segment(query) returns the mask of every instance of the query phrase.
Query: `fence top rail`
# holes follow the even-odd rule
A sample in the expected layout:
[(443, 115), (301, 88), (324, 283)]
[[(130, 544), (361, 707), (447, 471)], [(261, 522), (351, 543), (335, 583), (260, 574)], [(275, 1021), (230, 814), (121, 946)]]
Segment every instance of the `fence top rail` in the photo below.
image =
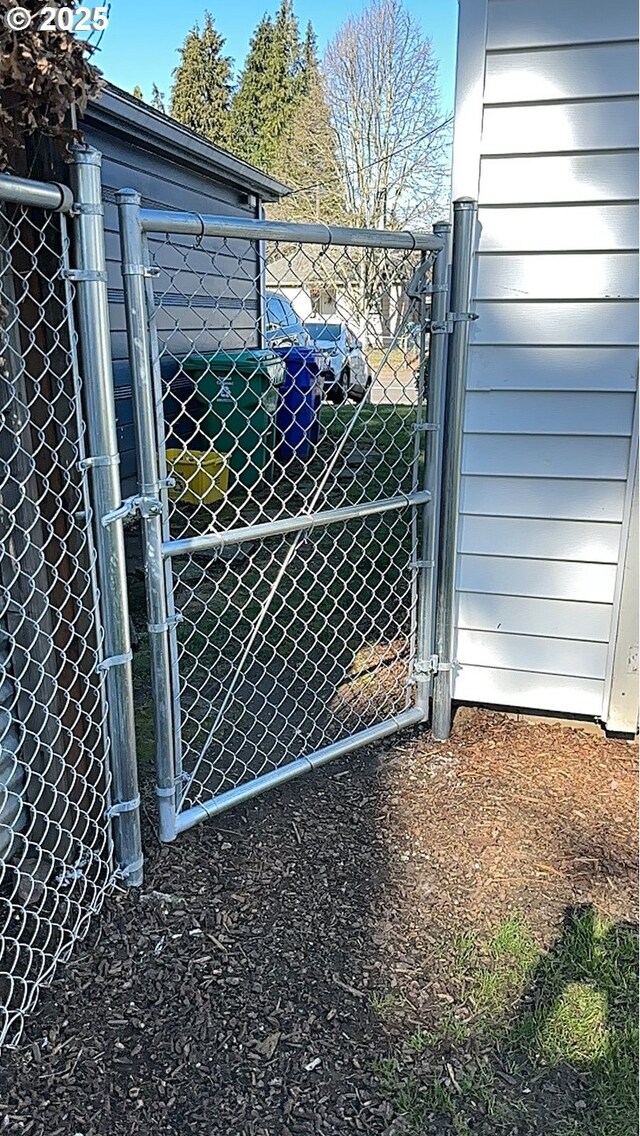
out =
[(71, 211), (74, 203), (72, 191), (69, 187), (58, 183), (49, 183), (17, 177), (6, 173), (0, 173), (0, 202), (5, 202), (67, 213)]
[(308, 224), (245, 219), (240, 217), (219, 216), (168, 210), (141, 209), (140, 214), (142, 229), (147, 232), (201, 236), (213, 236), (260, 241), (287, 241), (328, 246), (351, 246), (367, 248), (428, 251), (436, 252), (443, 248), (443, 239), (431, 233), (420, 231), (396, 231), (335, 227), (322, 224)]

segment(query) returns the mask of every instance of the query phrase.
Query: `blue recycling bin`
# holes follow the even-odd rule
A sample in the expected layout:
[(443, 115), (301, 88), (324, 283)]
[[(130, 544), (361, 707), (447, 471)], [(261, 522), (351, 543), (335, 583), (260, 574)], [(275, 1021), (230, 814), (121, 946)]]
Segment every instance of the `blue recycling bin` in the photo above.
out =
[(276, 448), (276, 459), (279, 464), (285, 464), (296, 458), (306, 461), (310, 458), (319, 438), (319, 416), (322, 382), (314, 351), (311, 347), (294, 346), (274, 350), (285, 362), (285, 376), (280, 388), (280, 400), (276, 418), (277, 443)]

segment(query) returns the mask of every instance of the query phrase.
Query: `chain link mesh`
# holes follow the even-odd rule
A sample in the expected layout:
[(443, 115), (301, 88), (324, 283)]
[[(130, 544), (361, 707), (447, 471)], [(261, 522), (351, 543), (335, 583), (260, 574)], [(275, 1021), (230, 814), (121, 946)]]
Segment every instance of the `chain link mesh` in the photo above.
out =
[(68, 240), (63, 216), (4, 204), (0, 209), (0, 809), (0, 1043), (16, 1044), (25, 1016), (98, 909), (112, 878), (112, 855), (107, 808), (105, 705), (99, 670), (100, 645), (94, 560), (85, 478), (78, 465), (83, 456), (83, 432), (69, 281), (66, 277)]
[(424, 334), (429, 261), (418, 252), (331, 246), (329, 230), (327, 247), (170, 235), (149, 239), (151, 338), (157, 397), (160, 473), (174, 483), (164, 492), (166, 541), (184, 541), (202, 534), (219, 534), (219, 548), (173, 550), (168, 578), (170, 612), (178, 615), (172, 638), (179, 810), (203, 802), (399, 713), (409, 705), (418, 529), (415, 508), (405, 507), (318, 525), (309, 531), (256, 535), (249, 527), (405, 495), (419, 488), (421, 423), (424, 417)]

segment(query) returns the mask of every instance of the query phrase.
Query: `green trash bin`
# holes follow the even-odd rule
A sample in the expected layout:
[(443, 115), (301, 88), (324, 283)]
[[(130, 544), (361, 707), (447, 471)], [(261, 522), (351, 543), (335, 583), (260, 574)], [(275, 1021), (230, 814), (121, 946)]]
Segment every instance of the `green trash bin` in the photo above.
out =
[(286, 363), (271, 351), (257, 350), (221, 351), (211, 354), (189, 356), (182, 363), (183, 368), (193, 379), (197, 397), (206, 409), (200, 428), (211, 440), (217, 452), (227, 456), (230, 467), (241, 484), (250, 488), (263, 476), (273, 460), (275, 445), (275, 422), (279, 401), (279, 387), (284, 379)]

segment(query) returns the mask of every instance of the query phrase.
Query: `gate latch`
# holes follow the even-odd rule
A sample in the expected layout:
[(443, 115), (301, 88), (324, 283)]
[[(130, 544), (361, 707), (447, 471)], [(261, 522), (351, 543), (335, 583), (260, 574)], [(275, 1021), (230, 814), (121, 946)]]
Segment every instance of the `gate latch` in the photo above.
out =
[(132, 515), (137, 514), (144, 519), (162, 514), (162, 502), (156, 498), (136, 495), (128, 498), (116, 509), (104, 515), (100, 521), (105, 528), (112, 523)]

